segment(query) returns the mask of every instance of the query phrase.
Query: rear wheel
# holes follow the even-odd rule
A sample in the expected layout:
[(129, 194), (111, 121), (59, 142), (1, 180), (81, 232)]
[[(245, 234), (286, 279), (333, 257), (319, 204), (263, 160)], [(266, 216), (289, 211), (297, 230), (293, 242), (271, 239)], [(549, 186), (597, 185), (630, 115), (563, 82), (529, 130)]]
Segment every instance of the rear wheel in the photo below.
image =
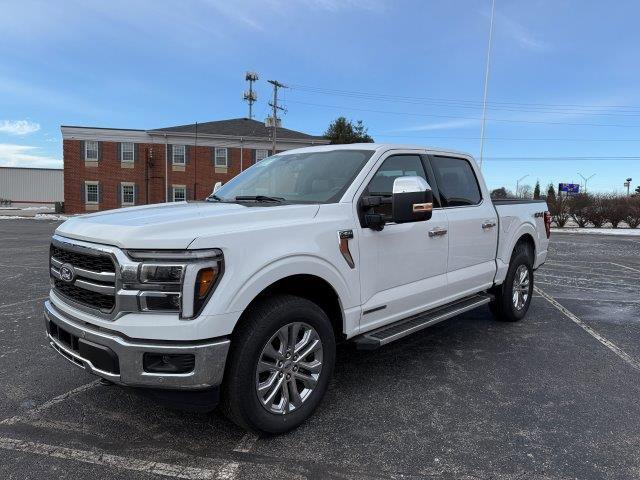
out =
[(250, 308), (234, 336), (223, 387), (223, 406), (230, 419), (243, 428), (267, 434), (283, 433), (298, 426), (312, 414), (324, 395), (333, 372), (335, 357), (335, 339), (329, 318), (321, 308), (306, 299), (289, 295), (280, 295), (269, 298)]
[(490, 308), (496, 319), (503, 321), (508, 321), (512, 322), (521, 320), (526, 314), (530, 304), (533, 291), (533, 253), (530, 247), (525, 243), (519, 243), (515, 248), (511, 258), (508, 271), (505, 279), (502, 285), (494, 289), (492, 293), (496, 296), (490, 304)]

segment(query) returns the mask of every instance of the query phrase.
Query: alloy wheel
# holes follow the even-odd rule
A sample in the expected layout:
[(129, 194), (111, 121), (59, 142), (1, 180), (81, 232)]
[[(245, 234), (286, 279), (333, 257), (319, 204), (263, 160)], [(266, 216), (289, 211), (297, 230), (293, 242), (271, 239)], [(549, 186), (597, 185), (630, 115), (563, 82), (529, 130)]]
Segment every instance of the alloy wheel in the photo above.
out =
[(523, 309), (526, 304), (529, 297), (530, 279), (529, 271), (526, 265), (519, 265), (516, 271), (513, 282), (512, 295), (512, 302), (515, 309), (519, 311)]
[(323, 351), (321, 339), (314, 328), (304, 322), (294, 322), (281, 327), (268, 341), (263, 348), (256, 367), (256, 391), (259, 401), (266, 410), (275, 414), (286, 414), (296, 410), (311, 396), (319, 380), (322, 370)]

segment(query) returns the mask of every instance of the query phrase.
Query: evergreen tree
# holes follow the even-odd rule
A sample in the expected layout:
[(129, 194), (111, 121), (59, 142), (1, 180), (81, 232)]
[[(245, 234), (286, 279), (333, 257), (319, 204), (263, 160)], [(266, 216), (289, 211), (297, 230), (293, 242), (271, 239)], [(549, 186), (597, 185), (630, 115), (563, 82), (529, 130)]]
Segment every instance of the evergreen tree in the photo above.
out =
[(540, 184), (539, 180), (537, 180), (534, 189), (533, 198), (536, 199), (536, 200), (541, 198), (540, 195)]
[(341, 116), (330, 124), (324, 135), (327, 139), (331, 140), (332, 144), (368, 143), (374, 142), (373, 138), (369, 136), (366, 128), (361, 120), (358, 120), (355, 124), (351, 121), (342, 116)]

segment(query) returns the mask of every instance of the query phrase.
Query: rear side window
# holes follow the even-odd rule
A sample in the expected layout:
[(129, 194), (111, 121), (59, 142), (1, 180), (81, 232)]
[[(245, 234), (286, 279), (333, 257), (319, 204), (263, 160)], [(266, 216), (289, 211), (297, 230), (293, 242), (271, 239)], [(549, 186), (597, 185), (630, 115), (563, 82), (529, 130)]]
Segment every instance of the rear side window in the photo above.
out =
[(434, 156), (431, 161), (438, 186), (443, 206), (466, 206), (479, 204), (482, 199), (480, 189), (474, 172), (469, 161), (459, 158)]

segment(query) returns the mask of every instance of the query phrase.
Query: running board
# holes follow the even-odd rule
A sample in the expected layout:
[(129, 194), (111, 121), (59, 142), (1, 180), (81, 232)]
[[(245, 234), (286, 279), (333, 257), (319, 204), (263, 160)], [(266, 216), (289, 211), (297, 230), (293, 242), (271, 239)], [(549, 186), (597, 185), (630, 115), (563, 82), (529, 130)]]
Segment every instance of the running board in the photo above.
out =
[(415, 315), (358, 336), (353, 340), (359, 350), (373, 350), (387, 344), (430, 326), (488, 303), (492, 300), (492, 296), (485, 293), (479, 293), (423, 313)]

